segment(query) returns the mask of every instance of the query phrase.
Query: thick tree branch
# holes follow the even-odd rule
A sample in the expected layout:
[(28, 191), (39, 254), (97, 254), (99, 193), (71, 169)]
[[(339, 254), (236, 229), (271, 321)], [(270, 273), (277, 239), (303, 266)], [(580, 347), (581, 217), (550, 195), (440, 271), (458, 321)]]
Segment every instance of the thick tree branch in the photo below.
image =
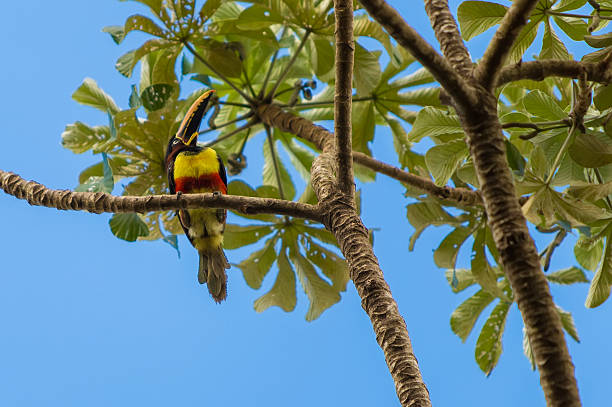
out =
[(496, 86), (501, 86), (510, 82), (526, 79), (540, 81), (551, 76), (555, 76), (569, 78), (579, 78), (584, 72), (587, 76), (587, 80), (589, 81), (607, 84), (612, 82), (612, 55), (608, 58), (596, 63), (590, 63), (566, 60), (548, 60), (524, 62), (505, 67), (501, 70)]
[[(432, 196), (462, 207), (477, 205), (482, 206), (482, 198), (478, 192), (462, 188), (439, 187), (429, 179), (415, 175), (385, 163), (359, 152), (353, 152), (353, 160), (357, 163), (417, 188)], [(258, 107), (257, 114), (264, 123), (295, 135), (312, 143), (321, 150), (332, 148), (334, 136), (324, 128), (313, 123), (308, 120), (285, 111), (276, 105), (262, 105)]]
[(461, 106), (472, 105), (477, 103), (476, 95), (463, 77), (451, 66), (447, 60), (443, 57), (424, 39), (410, 26), (406, 23), (399, 13), (383, 0), (359, 0), (375, 20), (384, 27), (387, 31), (396, 41), (410, 52), (434, 77), (445, 89), (448, 94)]
[(480, 185), (488, 219), (496, 246), (500, 254), (504, 271), (510, 282), (520, 311), (522, 315), (538, 369), (548, 406), (581, 406), (572, 362), (567, 347), (559, 316), (554, 305), (547, 281), (540, 267), (539, 256), (529, 232), (517, 198), (511, 172), (508, 166), (505, 154), (505, 141), (497, 114), (497, 99), (493, 93), (482, 88), (480, 98), (481, 104), (471, 107), (466, 115), (460, 115)]
[(28, 181), (13, 173), (0, 170), (0, 188), (8, 194), (27, 201), (31, 205), (55, 208), (61, 210), (83, 210), (95, 213), (112, 212), (110, 213), (133, 212), (141, 213), (168, 210), (201, 208), (205, 207), (230, 209), (245, 214), (271, 213), (308, 219), (321, 222), (321, 209), (312, 205), (269, 198), (256, 198), (243, 196), (206, 194), (163, 195), (143, 196), (115, 196), (101, 192), (74, 192), (67, 190), (55, 190), (47, 188), (43, 185), (33, 181)]
[(475, 77), (485, 89), (491, 90), (494, 86), (499, 72), (505, 61), (522, 28), (527, 24), (530, 14), (537, 4), (539, 0), (515, 0), (509, 8), (476, 69)]
[(347, 261), (351, 278), (361, 299), (362, 306), (370, 318), (379, 345), (383, 351), (390, 372), (394, 380), (397, 394), (402, 406), (423, 407), (431, 406), (428, 391), (424, 383), (413, 351), (405, 322), (398, 309), (397, 305), (385, 280), (369, 240), (368, 232), (355, 210), (352, 201), (338, 189), (335, 179), (336, 164), (329, 145), (315, 160), (311, 169), (312, 184), (324, 213), (324, 226), (334, 234)]
[(473, 64), (468, 51), (462, 39), (456, 22), (449, 8), (447, 0), (425, 0), (425, 8), (429, 17), (437, 39), (440, 44), (443, 54), (454, 69), (464, 77), (468, 77), (472, 75)]
[(354, 48), (353, 29), (353, 0), (335, 0), (335, 39), (336, 44), (335, 59), (336, 63), (335, 80), (334, 113), (335, 153), (338, 166), (337, 182), (340, 189), (347, 197), (350, 203), (354, 201), (354, 189), (352, 147), (351, 115), (352, 105), (352, 89)]

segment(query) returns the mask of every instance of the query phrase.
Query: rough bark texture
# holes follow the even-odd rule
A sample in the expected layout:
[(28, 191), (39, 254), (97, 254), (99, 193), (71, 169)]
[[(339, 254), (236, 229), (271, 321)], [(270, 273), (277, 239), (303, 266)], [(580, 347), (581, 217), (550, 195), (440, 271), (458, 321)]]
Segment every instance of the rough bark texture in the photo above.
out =
[(354, 48), (353, 29), (353, 0), (335, 0), (335, 63), (336, 67), (335, 76), (334, 119), (334, 128), (336, 143), (335, 155), (338, 162), (338, 174), (337, 179), (338, 185), (342, 192), (350, 197), (350, 201), (354, 201), (354, 191), (352, 145), (351, 115), (352, 103), (352, 89)]
[(488, 46), (475, 72), (475, 76), (485, 89), (492, 89), (495, 85), (500, 68), (502, 67), (515, 41), (523, 27), (527, 24), (529, 16), (537, 4), (539, 0), (515, 0), (506, 13), (500, 25)]
[(378, 343), (383, 350), (388, 367), (394, 380), (397, 394), (402, 406), (424, 407), (430, 406), (429, 393), (422, 379), (416, 358), (414, 354), (404, 319), (400, 314), (396, 303), (385, 280), (369, 240), (368, 232), (355, 210), (351, 201), (339, 189), (335, 181), (334, 173), (336, 168), (332, 153), (324, 151), (313, 161), (312, 174), (312, 185), (322, 206), (324, 214), (323, 223), (335, 236), (347, 261), (351, 278), (361, 299), (362, 306), (370, 318)]
[(462, 39), (456, 22), (449, 8), (447, 0), (425, 0), (425, 8), (429, 17), (437, 39), (440, 44), (443, 54), (447, 59), (455, 70), (465, 77), (471, 76), (473, 65), (468, 51)]
[[(353, 159), (357, 163), (417, 188), (430, 195), (458, 206), (483, 205), (479, 192), (463, 188), (439, 187), (429, 179), (412, 174), (359, 152), (353, 152)], [(291, 133), (312, 143), (321, 150), (332, 147), (334, 135), (324, 128), (313, 123), (308, 120), (285, 111), (277, 105), (262, 105), (258, 108), (257, 113), (261, 120), (268, 125), (276, 127), (284, 131)]]
[(200, 194), (137, 196), (115, 196), (101, 192), (74, 192), (67, 190), (55, 190), (47, 188), (43, 185), (33, 181), (27, 181), (16, 174), (0, 170), (0, 188), (8, 194), (27, 201), (31, 205), (55, 208), (61, 210), (83, 210), (95, 213), (112, 212), (110, 213), (131, 212), (144, 213), (148, 212), (168, 210), (202, 208), (206, 207), (231, 209), (244, 214), (270, 213), (286, 215), (320, 221), (321, 213), (318, 207), (311, 205), (269, 198), (256, 198), (230, 195)]
[(497, 101), (493, 94), (483, 89), (480, 98), (482, 102), (479, 110), (471, 108), (471, 115), (461, 117), (466, 131), (468, 143), (480, 184), (488, 219), (496, 245), (500, 253), (504, 269), (514, 291), (514, 295), (525, 324), (540, 376), (548, 406), (581, 406), (572, 364), (563, 333), (560, 320), (550, 293), (548, 284), (540, 267), (539, 257), (534, 243), (531, 238), (516, 195), (511, 173), (506, 161), (504, 139), (498, 117), (496, 113)]
[(551, 76), (570, 78), (579, 78), (583, 73), (587, 75), (587, 80), (606, 84), (612, 82), (612, 53), (608, 58), (596, 63), (589, 63), (567, 60), (548, 60), (524, 62), (509, 66), (504, 67), (501, 71), (497, 81), (497, 86), (501, 86), (507, 83), (524, 79), (529, 79), (539, 81)]

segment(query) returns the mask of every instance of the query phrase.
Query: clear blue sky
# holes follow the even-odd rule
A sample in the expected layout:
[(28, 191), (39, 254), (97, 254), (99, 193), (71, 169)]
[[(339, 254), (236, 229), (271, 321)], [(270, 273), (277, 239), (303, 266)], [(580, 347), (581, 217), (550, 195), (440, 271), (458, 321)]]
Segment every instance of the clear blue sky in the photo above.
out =
[[(312, 323), (304, 321), (308, 300), (300, 292), (296, 311), (288, 314), (274, 308), (258, 315), (251, 306), (262, 293), (249, 289), (236, 267), (229, 271), (229, 301), (217, 306), (196, 279), (197, 255), (181, 237), (181, 258), (167, 245), (160, 242), (127, 243), (112, 237), (107, 224), (110, 216), (31, 207), (24, 202), (0, 193), (1, 222), (0, 317), (0, 406), (165, 406), (169, 405), (282, 406), (399, 406), (383, 356), (352, 284), (337, 304)], [(131, 81), (114, 71), (114, 60), (144, 38), (136, 35), (119, 48), (101, 30), (104, 25), (121, 24), (129, 14), (145, 11), (135, 2), (66, 0), (58, 2), (35, 0), (25, 2), (13, 1), (3, 3), (1, 86), (3, 96), (0, 109), (4, 149), (0, 149), (0, 167), (55, 188), (75, 188), (79, 171), (99, 160), (88, 154), (77, 156), (59, 146), (64, 125), (79, 120), (92, 124), (105, 123), (105, 115), (71, 101), (71, 95), (85, 77), (92, 77), (125, 108)], [(375, 250), (407, 325), (426, 382), (435, 406), (488, 406), (545, 405), (537, 373), (531, 371), (521, 349), (521, 320), (514, 305), (504, 337), (504, 352), (497, 368), (488, 379), (481, 373), (473, 358), (475, 333), (463, 344), (449, 329), (449, 315), (467, 296), (452, 294), (431, 256), (445, 230), (426, 233), (412, 253), (407, 250), (411, 228), (406, 219), (402, 187), (382, 176), (363, 188), (363, 216), (367, 227), (382, 229), (375, 234)], [(612, 307), (609, 301), (596, 310), (586, 310), (583, 305), (588, 286), (553, 289), (556, 302), (573, 313), (583, 343), (569, 342), (585, 407), (608, 403)], [(394, 2), (428, 38), (433, 39), (421, 2)], [(379, 127), (373, 152), (386, 160), (393, 160), (390, 136)], [(573, 265), (570, 245), (559, 249), (553, 268)], [(249, 155), (249, 180), (258, 183), (260, 159), (255, 152)], [(248, 250), (229, 252), (230, 261), (236, 263), (248, 255)], [(264, 282), (264, 289), (273, 284), (270, 278)]]

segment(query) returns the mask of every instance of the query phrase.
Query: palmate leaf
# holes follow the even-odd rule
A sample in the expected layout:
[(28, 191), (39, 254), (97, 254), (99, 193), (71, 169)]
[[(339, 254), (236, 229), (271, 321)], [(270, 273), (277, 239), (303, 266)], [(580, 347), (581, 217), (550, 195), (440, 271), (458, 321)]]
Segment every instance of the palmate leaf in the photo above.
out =
[(441, 268), (448, 268), (453, 269), (455, 266), (459, 250), (466, 240), (471, 236), (473, 229), (466, 227), (457, 227), (445, 237), (438, 247), (434, 252), (434, 261), (437, 266)]
[(467, 41), (482, 33), (501, 22), (508, 8), (500, 4), (483, 1), (464, 1), (459, 6), (457, 12), (457, 17), (460, 25), (462, 37)]
[(432, 147), (425, 153), (425, 161), (429, 170), (434, 177), (436, 185), (442, 186), (446, 185), (449, 180), (463, 161), (470, 156), (466, 143), (462, 140), (456, 140)]
[(223, 244), (224, 248), (230, 250), (235, 249), (255, 243), (265, 236), (275, 231), (272, 225), (255, 225), (245, 226), (234, 224), (227, 224), (224, 233), (224, 239)]
[(495, 298), (493, 295), (483, 290), (479, 290), (456, 308), (451, 315), (450, 323), (452, 331), (457, 335), (465, 342), (473, 328), (478, 318), (482, 312)]
[[(245, 281), (251, 288), (256, 289), (260, 288), (264, 278), (270, 270), (271, 266), (277, 258), (277, 255), (275, 249), (275, 245), (278, 240), (278, 235), (274, 235), (274, 236), (266, 240), (263, 248), (254, 252), (240, 263), (235, 265), (237, 267), (242, 271)], [(278, 257), (280, 263), (280, 254)]]
[(70, 150), (77, 155), (93, 149), (99, 149), (107, 146), (111, 139), (110, 129), (106, 126), (99, 126), (91, 127), (81, 122), (77, 122), (67, 125), (61, 136), (62, 140), (62, 146)]
[(142, 46), (123, 55), (118, 59), (115, 65), (116, 69), (123, 75), (127, 77), (131, 77), (134, 67), (144, 56), (150, 53), (174, 46), (176, 43), (163, 39), (157, 38), (146, 41)]
[(515, 63), (521, 60), (525, 52), (531, 45), (535, 39), (537, 34), (538, 29), (538, 25), (541, 21), (543, 17), (534, 17), (528, 24), (526, 24), (523, 28), (517, 37), (512, 47), (509, 55), (507, 61), (508, 64)]
[(530, 92), (524, 97), (522, 102), (525, 109), (528, 112), (532, 115), (547, 120), (561, 120), (567, 118), (568, 114), (561, 109), (555, 100), (550, 96), (539, 90), (535, 90)]
[(254, 309), (258, 312), (262, 312), (272, 306), (278, 306), (286, 312), (292, 311), (295, 307), (297, 301), (296, 292), (296, 284), (295, 273), (287, 258), (285, 245), (283, 246), (278, 256), (277, 262), (279, 271), (272, 289), (267, 293), (257, 299), (254, 303)]
[(120, 110), (114, 101), (112, 97), (105, 93), (98, 85), (94, 79), (86, 78), (76, 91), (73, 93), (72, 98), (79, 103), (93, 107), (105, 112), (110, 111), (111, 114), (115, 114)]
[(143, 222), (139, 215), (134, 213), (115, 213), (109, 221), (109, 225), (113, 234), (120, 239), (131, 242), (135, 241), (140, 237), (149, 235), (149, 229), (144, 221)]
[(585, 304), (586, 307), (591, 308), (597, 307), (607, 300), (610, 295), (612, 284), (612, 226), (608, 225), (605, 231), (605, 242), (603, 258), (599, 267), (591, 283), (587, 296)]
[(579, 264), (586, 269), (592, 271), (596, 270), (602, 258), (604, 246), (604, 239), (591, 239), (581, 236), (574, 247), (574, 254)]
[(431, 107), (425, 107), (424, 109), (420, 110), (409, 134), (408, 134), (410, 142), (417, 142), (426, 137), (432, 137), (448, 135), (458, 137), (463, 135), (463, 130), (460, 124), (458, 116), (446, 112), (442, 110)]
[(263, 173), (263, 184), (273, 186), (278, 188), (280, 182), (284, 195), (284, 199), (293, 200), (296, 192), (295, 187), (288, 172), (275, 148), (276, 156), (276, 162), (279, 171), (280, 179), (277, 179), (277, 177), (274, 165), (274, 158), (270, 146), (270, 144), (267, 140), (263, 145), (264, 166)]
[(475, 349), (475, 357), (478, 364), (482, 371), (489, 375), (497, 363), (502, 352), (502, 338), (505, 326), (506, 318), (509, 310), (512, 303), (502, 300), (494, 308), (484, 325), (477, 341)]
[(554, 283), (566, 285), (569, 285), (577, 283), (587, 283), (590, 281), (582, 270), (576, 267), (571, 267), (564, 269), (560, 270), (550, 273), (546, 275), (547, 280)]
[(569, 59), (570, 57), (569, 53), (563, 42), (559, 38), (551, 26), (550, 22), (547, 20), (544, 24), (545, 29), (539, 59)]
[(417, 239), (426, 228), (431, 225), (436, 226), (448, 224), (451, 225), (458, 225), (462, 223), (442, 208), (442, 206), (435, 202), (420, 202), (418, 203), (407, 205), (407, 217), (411, 225), (414, 227), (415, 231), (410, 239), (409, 251), (413, 251)]
[(473, 286), (477, 282), (473, 274), (470, 269), (446, 269), (445, 276), (454, 294), (462, 291), (469, 287)]
[(370, 93), (379, 83), (381, 75), (381, 69), (379, 59), (382, 51), (369, 51), (357, 43), (355, 44), (354, 65), (354, 84), (358, 95), (369, 95)]

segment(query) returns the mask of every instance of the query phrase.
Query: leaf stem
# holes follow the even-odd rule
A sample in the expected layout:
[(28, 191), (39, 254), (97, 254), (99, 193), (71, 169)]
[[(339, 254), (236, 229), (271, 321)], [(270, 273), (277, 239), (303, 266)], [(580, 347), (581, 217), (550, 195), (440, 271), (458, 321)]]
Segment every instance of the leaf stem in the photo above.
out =
[[(549, 10), (545, 13), (552, 15), (567, 17), (591, 19), (595, 17), (592, 15), (585, 15), (569, 13), (558, 12), (551, 10)], [(599, 18), (603, 20), (612, 20), (612, 16), (601, 16), (600, 14)]]
[(227, 134), (221, 136), (216, 139), (209, 142), (205, 144), (205, 145), (209, 147), (222, 141), (238, 133), (242, 132), (242, 131), (251, 127), (259, 122), (259, 120), (260, 119), (254, 118), (250, 120), (246, 124), (234, 130)]
[(205, 134), (212, 131), (217, 130), (235, 123), (243, 120), (249, 118), (255, 114), (251, 111), (249, 111), (249, 112), (245, 114), (227, 122), (226, 122), (214, 127), (211, 127), (205, 130), (199, 132), (199, 135)]
[[(280, 48), (275, 51), (275, 52), (270, 63), (269, 69), (267, 70), (266, 75), (264, 79), (264, 81), (260, 90), (259, 97), (261, 98), (265, 94), (266, 88), (272, 72), (277, 59)], [(287, 30), (287, 26), (283, 26), (283, 29), (281, 33), (280, 40), (279, 42), (282, 41), (285, 35)]]
[(275, 92), (283, 81), (297, 59), (301, 51), (305, 45), (306, 41), (311, 33), (310, 29), (306, 29), (305, 34), (302, 39), (296, 50), (285, 68), (277, 80), (274, 86), (270, 92), (266, 95), (266, 99), (271, 99), (275, 96)]
[(218, 71), (213, 67), (198, 53), (195, 50), (188, 42), (184, 41), (183, 44), (192, 54), (196, 58), (201, 62), (216, 75), (225, 82), (231, 87), (247, 101), (252, 104), (253, 100), (224, 75)]
[(276, 178), (280, 196), (281, 199), (285, 200), (285, 197), (281, 181), (281, 177), (279, 168), (276, 155), (274, 144), (271, 131), (269, 126), (264, 124), (265, 129), (267, 134), (267, 141), (269, 145), (270, 149)]
[(573, 123), (568, 135), (556, 156), (550, 172), (547, 178), (546, 182), (547, 186), (552, 180), (557, 171), (557, 170), (560, 165), (561, 161), (564, 156), (567, 149), (575, 137), (576, 132), (578, 129), (577, 124)]

